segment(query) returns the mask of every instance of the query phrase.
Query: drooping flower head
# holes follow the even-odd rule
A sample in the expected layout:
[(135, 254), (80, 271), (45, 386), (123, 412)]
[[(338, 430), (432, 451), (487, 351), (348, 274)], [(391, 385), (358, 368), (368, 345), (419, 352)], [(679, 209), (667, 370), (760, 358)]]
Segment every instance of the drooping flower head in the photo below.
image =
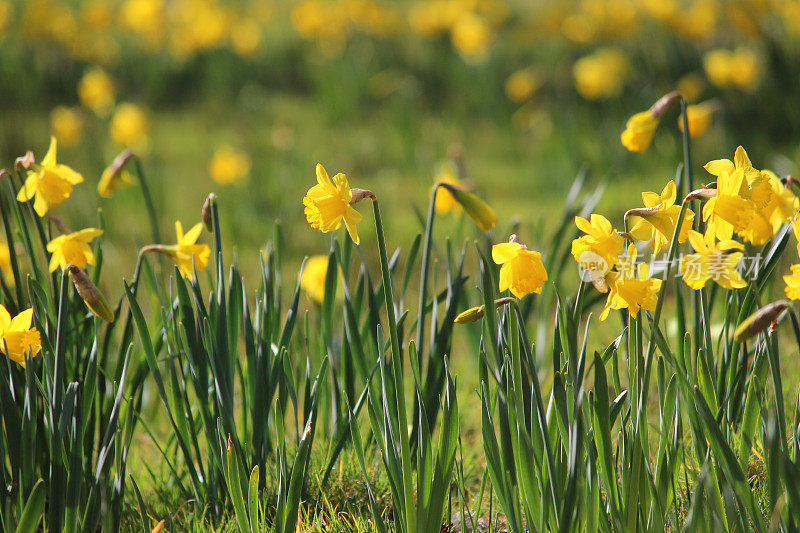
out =
[(742, 256), (743, 245), (737, 241), (729, 240), (717, 242), (713, 232), (707, 231), (705, 235), (690, 229), (688, 236), (689, 241), (696, 253), (683, 256), (680, 261), (679, 270), (686, 284), (695, 291), (704, 287), (707, 281), (712, 280), (724, 288), (729, 289), (745, 288), (746, 284), (737, 269)]
[(530, 293), (540, 293), (544, 283), (548, 277), (539, 252), (529, 250), (523, 244), (516, 240), (516, 236), (512, 236), (511, 242), (498, 244), (492, 246), (492, 257), (495, 263), (501, 265), (499, 280), (499, 292), (510, 290), (515, 297), (521, 298)]
[(621, 133), (621, 142), (629, 151), (640, 152), (644, 152), (649, 146), (659, 123), (659, 119), (653, 116), (650, 110), (634, 114), (627, 122), (625, 130)]
[(637, 315), (639, 310), (642, 309), (654, 311), (658, 301), (658, 294), (662, 284), (662, 280), (649, 277), (649, 269), (647, 264), (643, 263), (636, 264), (636, 246), (631, 243), (628, 247), (628, 254), (626, 263), (633, 265), (633, 269), (626, 269), (622, 271), (612, 272), (608, 277), (610, 288), (605, 305), (600, 315), (600, 320), (604, 321), (608, 316), (611, 309), (628, 309), (631, 315)]
[(95, 238), (103, 233), (102, 230), (94, 228), (87, 228), (82, 230), (62, 235), (55, 238), (47, 244), (47, 251), (51, 253), (51, 258), (48, 269), (52, 272), (59, 268), (64, 268), (71, 263), (81, 269), (87, 264), (96, 265), (96, 260), (89, 243)]
[(39, 216), (45, 216), (50, 206), (59, 204), (70, 196), (74, 185), (82, 182), (84, 177), (66, 165), (56, 163), (57, 143), (55, 137), (51, 137), (49, 149), (40, 164), (31, 163), (25, 183), (20, 189), (17, 196), (17, 201), (24, 202), (34, 199), (34, 209)]
[[(634, 220), (634, 224), (629, 233), (635, 238), (644, 241), (653, 240), (654, 254), (658, 254), (661, 249), (668, 246), (673, 236), (681, 208), (680, 205), (675, 204), (676, 196), (676, 187), (674, 181), (670, 180), (660, 194), (653, 192), (642, 192), (642, 199), (646, 207), (642, 208), (629, 210), (626, 216), (630, 216)], [(685, 241), (694, 219), (694, 212), (687, 208), (678, 236), (678, 242), (681, 243)]]
[(135, 156), (130, 150), (126, 149), (118, 155), (104, 171), (98, 184), (98, 192), (102, 197), (107, 198), (112, 197), (115, 191), (121, 188), (134, 185), (135, 181), (128, 170), (128, 162)]
[[(303, 199), (304, 210), (307, 220), (312, 227), (324, 233), (340, 229), (343, 220), (353, 242), (358, 245), (360, 241), (357, 231), (357, 225), (362, 219), (362, 215), (352, 207), (354, 196), (344, 173), (338, 173), (331, 179), (322, 165), (317, 163), (316, 170), (317, 184), (310, 188)], [(373, 197), (372, 193), (368, 193)]]
[(11, 315), (4, 306), (0, 303), (0, 350), (24, 368), (26, 364), (26, 356), (30, 353), (34, 357), (41, 351), (41, 340), (39, 331), (31, 326), (33, 314), (32, 308), (25, 310), (12, 319)]

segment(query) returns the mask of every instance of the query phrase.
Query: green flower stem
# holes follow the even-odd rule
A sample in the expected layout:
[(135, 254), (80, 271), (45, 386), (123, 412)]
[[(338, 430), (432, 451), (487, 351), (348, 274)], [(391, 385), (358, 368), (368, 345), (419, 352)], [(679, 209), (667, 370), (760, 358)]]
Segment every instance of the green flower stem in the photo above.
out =
[(384, 293), (386, 305), (387, 323), (390, 335), (393, 371), (395, 383), (395, 391), (399, 421), (403, 476), (405, 514), (408, 527), (407, 533), (416, 533), (414, 494), (412, 483), (412, 467), (405, 402), (400, 344), (397, 329), (393, 298), (393, 293), (384, 233), (378, 201), (374, 199), (373, 204), (374, 217), (380, 257)]
[(417, 333), (416, 337), (417, 341), (419, 362), (421, 367), (422, 354), (424, 350), (424, 336), (426, 308), (426, 304), (428, 285), (428, 273), (432, 248), (432, 238), (433, 224), (435, 216), (435, 201), (438, 188), (438, 184), (434, 186), (431, 193), (425, 232), (425, 238), (422, 257), (419, 302), (419, 308), (417, 324)]

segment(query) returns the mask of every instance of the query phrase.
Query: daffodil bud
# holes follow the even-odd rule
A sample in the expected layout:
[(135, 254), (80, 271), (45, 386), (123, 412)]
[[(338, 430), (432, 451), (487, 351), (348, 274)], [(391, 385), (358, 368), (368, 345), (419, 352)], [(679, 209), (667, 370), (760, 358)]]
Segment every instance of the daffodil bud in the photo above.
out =
[(213, 232), (212, 203), (216, 201), (216, 196), (214, 193), (210, 193), (207, 197), (202, 207), (201, 216), (202, 221), (204, 225), (209, 232)]
[(683, 96), (677, 91), (673, 91), (663, 96), (652, 105), (650, 109), (651, 116), (656, 119), (660, 119), (672, 105), (680, 100)]
[(160, 520), (151, 531), (151, 533), (160, 533), (164, 530), (165, 524), (166, 523), (165, 519)]
[(366, 198), (368, 198), (374, 201), (376, 198), (375, 194), (369, 190), (357, 188), (351, 188), (352, 197), (349, 203), (351, 205), (355, 204)]
[[(485, 306), (481, 305), (476, 307), (471, 308), (461, 313), (455, 318), (454, 322), (460, 324), (471, 323), (481, 319), (485, 314)], [(495, 300), (495, 307), (498, 308), (515, 300), (513, 297), (503, 297)]]
[(233, 445), (232, 438), (230, 433), (228, 433), (227, 440), (226, 454), (230, 454), (232, 451)]
[(446, 189), (463, 208), (476, 223), (482, 231), (486, 232), (493, 228), (497, 221), (498, 217), (490, 206), (485, 202), (476, 196), (453, 184), (444, 182), (439, 182), (436, 186)]
[(473, 307), (461, 313), (455, 318), (454, 322), (458, 324), (463, 324), (475, 322), (483, 317), (485, 313), (485, 306), (479, 306), (477, 307)]
[(68, 272), (79, 295), (84, 301), (89, 309), (98, 317), (108, 322), (114, 322), (114, 313), (105, 298), (83, 269), (71, 264), (65, 267)]
[(734, 341), (740, 342), (749, 338), (765, 330), (775, 323), (780, 314), (790, 307), (790, 303), (785, 300), (778, 300), (762, 307), (743, 321), (736, 329), (734, 333)]

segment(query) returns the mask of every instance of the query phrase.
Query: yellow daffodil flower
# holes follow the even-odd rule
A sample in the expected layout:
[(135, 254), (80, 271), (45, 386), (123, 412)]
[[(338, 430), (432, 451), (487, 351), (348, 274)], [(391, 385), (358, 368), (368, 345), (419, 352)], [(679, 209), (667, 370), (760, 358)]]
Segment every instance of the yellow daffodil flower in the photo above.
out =
[(102, 229), (88, 228), (79, 231), (59, 236), (50, 241), (47, 245), (47, 251), (52, 254), (48, 269), (52, 272), (59, 268), (64, 268), (70, 264), (83, 268), (87, 263), (95, 266), (96, 262), (95, 257), (89, 245), (92, 240), (103, 233)]
[(541, 85), (541, 79), (532, 69), (527, 68), (516, 71), (509, 76), (505, 85), (505, 92), (509, 99), (516, 103), (520, 104), (530, 99)]
[(540, 293), (544, 283), (548, 277), (539, 252), (529, 250), (519, 242), (508, 242), (492, 246), (492, 257), (495, 263), (501, 265), (499, 280), (499, 291), (502, 292), (508, 289), (516, 298), (521, 298), (530, 293)]
[(643, 263), (636, 265), (636, 247), (632, 243), (628, 248), (628, 261), (633, 267), (630, 272), (623, 271), (613, 272), (608, 276), (610, 289), (605, 305), (600, 315), (600, 320), (604, 321), (608, 316), (611, 309), (628, 309), (631, 315), (637, 315), (639, 310), (642, 309), (654, 311), (658, 301), (658, 294), (662, 284), (662, 280), (649, 277), (649, 269), (647, 264)]
[[(714, 112), (718, 105), (713, 101), (709, 101), (687, 106), (686, 110), (689, 129), (689, 137), (694, 138), (700, 136), (706, 131), (711, 124)], [(678, 126), (680, 131), (683, 132), (683, 116), (678, 116)]]
[(24, 368), (26, 364), (26, 357), (30, 352), (34, 358), (41, 351), (41, 340), (39, 331), (31, 326), (33, 314), (32, 308), (25, 310), (12, 319), (6, 308), (0, 304), (0, 351), (7, 354), (10, 359), (16, 362)]
[(649, 146), (659, 122), (659, 119), (654, 116), (650, 110), (634, 114), (627, 122), (625, 130), (621, 133), (621, 142), (629, 151), (640, 152), (644, 152)]
[[(646, 207), (639, 209), (632, 209), (628, 213), (636, 222), (629, 232), (634, 238), (644, 241), (654, 240), (654, 254), (658, 254), (661, 249), (669, 245), (673, 235), (681, 207), (675, 203), (676, 197), (676, 187), (674, 181), (670, 180), (663, 189), (660, 195), (654, 192), (643, 192), (641, 197)], [(678, 242), (681, 243), (685, 241), (694, 218), (694, 212), (687, 208), (678, 236)]]
[(250, 172), (251, 166), (251, 160), (248, 154), (240, 150), (225, 145), (218, 148), (214, 153), (208, 165), (208, 171), (213, 180), (220, 184), (228, 184), (245, 179)]
[(345, 174), (338, 173), (331, 179), (322, 165), (318, 163), (316, 167), (317, 185), (310, 188), (303, 199), (304, 210), (307, 220), (312, 227), (324, 233), (340, 229), (343, 220), (346, 228), (354, 243), (358, 245), (360, 241), (357, 231), (357, 225), (362, 219), (362, 215), (352, 207), (353, 193), (347, 181)]
[(786, 285), (784, 289), (786, 296), (790, 299), (795, 300), (800, 299), (800, 264), (795, 264), (790, 266), (791, 275), (786, 275), (782, 277)]
[(679, 270), (685, 282), (691, 289), (698, 290), (704, 287), (707, 281), (712, 279), (719, 285), (727, 289), (735, 289), (745, 287), (746, 283), (736, 269), (742, 257), (743, 245), (737, 241), (729, 240), (716, 242), (716, 238), (712, 232), (708, 232), (704, 235), (690, 229), (688, 239), (696, 253), (683, 256), (680, 261)]
[[(774, 172), (762, 169), (760, 185), (751, 196), (756, 205), (757, 214), (769, 223), (772, 228), (772, 237), (781, 227), (785, 223), (789, 222), (800, 208), (800, 200), (791, 190), (782, 183)], [(768, 189), (764, 184), (768, 184)]]
[(79, 173), (67, 166), (56, 162), (57, 142), (55, 137), (51, 137), (50, 146), (41, 164), (33, 163), (27, 174), (27, 179), (17, 194), (17, 200), (23, 202), (34, 199), (34, 209), (39, 216), (45, 216), (50, 206), (59, 204), (70, 196), (74, 185), (82, 182), (83, 178)]
[(323, 303), (325, 292), (325, 283), (327, 272), (329, 257), (326, 255), (313, 255), (307, 260), (304, 267), (300, 281), (300, 286), (311, 299), (319, 303)]
[[(450, 191), (443, 187), (437, 187), (434, 209), (437, 214), (445, 214), (452, 211), (457, 211), (461, 210), (461, 206), (455, 199)], [(435, 178), (435, 182), (443, 182), (463, 187), (461, 180), (457, 177), (456, 170), (452, 163), (446, 163), (441, 165), (440, 169)]]
[(591, 272), (598, 277), (603, 277), (613, 268), (623, 250), (623, 239), (604, 216), (592, 213), (589, 221), (577, 215), (574, 220), (577, 227), (587, 235), (572, 240), (571, 252), (576, 261), (581, 264), (581, 268), (585, 271), (589, 268), (581, 263), (592, 260)]
[(614, 48), (602, 48), (577, 60), (573, 66), (573, 73), (576, 89), (586, 99), (594, 99), (614, 97), (620, 94), (630, 74), (631, 68), (628, 58), (622, 51)]

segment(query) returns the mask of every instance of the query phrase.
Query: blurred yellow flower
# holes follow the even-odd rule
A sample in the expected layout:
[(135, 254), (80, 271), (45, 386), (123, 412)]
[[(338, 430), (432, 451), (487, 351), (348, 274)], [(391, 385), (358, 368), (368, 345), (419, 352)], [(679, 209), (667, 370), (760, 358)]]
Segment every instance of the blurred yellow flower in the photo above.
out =
[(137, 149), (139, 151), (146, 151), (148, 147), (149, 141), (148, 133), (149, 129), (149, 119), (145, 111), (135, 104), (126, 102), (120, 104), (117, 108), (112, 118), (110, 126), (110, 134), (113, 141), (118, 145)]
[(0, 270), (7, 284), (14, 284), (13, 269), (12, 271), (9, 245), (5, 242), (0, 242)]
[(630, 64), (625, 54), (618, 49), (610, 48), (601, 48), (592, 53), (577, 60), (573, 66), (573, 74), (577, 91), (586, 99), (594, 99), (614, 97), (620, 94), (628, 78), (630, 70)]
[(113, 109), (115, 103), (116, 93), (115, 85), (112, 79), (105, 71), (98, 67), (96, 67), (87, 71), (81, 79), (78, 86), (78, 94), (81, 104), (103, 118), (108, 116)]
[(705, 88), (705, 83), (701, 75), (695, 72), (684, 75), (676, 84), (676, 89), (683, 97), (688, 102), (694, 102), (698, 100), (702, 94)]
[(655, 131), (659, 123), (659, 119), (653, 116), (652, 111), (648, 110), (634, 114), (627, 122), (625, 130), (621, 133), (621, 142), (629, 151), (644, 152), (649, 146)]
[(786, 296), (790, 299), (795, 300), (800, 299), (800, 264), (794, 264), (790, 266), (791, 275), (784, 275), (783, 279), (786, 285), (784, 289)]
[(352, 207), (353, 194), (346, 177), (343, 173), (338, 173), (331, 179), (322, 165), (318, 163), (316, 167), (317, 184), (310, 188), (303, 199), (304, 210), (307, 220), (312, 227), (324, 233), (340, 229), (343, 220), (347, 230), (354, 243), (358, 245), (360, 241), (357, 231), (357, 225), (362, 219), (362, 215)]
[(313, 255), (307, 260), (303, 270), (300, 282), (301, 287), (311, 299), (319, 303), (323, 303), (325, 292), (325, 279), (326, 279), (329, 257), (325, 255)]
[[(591, 214), (589, 221), (577, 215), (574, 219), (575, 224), (585, 235), (572, 240), (571, 253), (584, 271), (589, 271), (598, 277), (605, 276), (614, 266), (623, 250), (623, 239), (612, 226), (609, 220), (600, 214)], [(591, 261), (593, 265), (581, 265), (587, 261)], [(598, 258), (605, 264), (598, 264)]]
[(754, 90), (761, 79), (761, 64), (760, 59), (754, 51), (745, 47), (740, 47), (735, 50), (717, 49), (707, 52), (702, 60), (706, 74), (711, 83), (722, 88), (733, 86), (745, 90)]
[(195, 244), (202, 231), (203, 227), (203, 223), (198, 223), (184, 234), (181, 222), (176, 220), (175, 225), (177, 243), (174, 245), (156, 245), (150, 248), (169, 256), (177, 265), (182, 276), (188, 279), (193, 279), (193, 270), (195, 267), (198, 272), (205, 271), (211, 251), (208, 245), (204, 244)]
[(142, 39), (142, 43), (152, 48), (156, 46), (161, 42), (164, 22), (164, 0), (127, 0), (121, 5), (120, 12), (120, 21), (122, 26), (129, 29), (138, 35)]
[(485, 56), (491, 43), (492, 37), (492, 32), (484, 18), (470, 11), (466, 11), (458, 17), (451, 31), (451, 37), (453, 45), (462, 56), (468, 59), (480, 59)]
[(33, 163), (27, 174), (27, 179), (17, 194), (17, 201), (24, 202), (34, 199), (34, 208), (38, 215), (43, 217), (47, 212), (50, 206), (59, 204), (70, 196), (74, 185), (83, 182), (83, 176), (64, 164), (58, 164), (56, 160), (57, 142), (55, 137), (51, 137), (50, 146), (41, 164)]
[[(445, 214), (451, 211), (459, 211), (462, 209), (460, 203), (457, 202), (450, 191), (443, 187), (438, 187), (436, 193), (434, 206), (436, 214)], [(436, 183), (442, 182), (464, 187), (463, 184), (457, 176), (455, 166), (451, 163), (443, 163), (440, 168), (435, 178)]]
[(628, 257), (625, 261), (632, 266), (622, 271), (610, 273), (608, 278), (610, 290), (604, 307), (599, 317), (602, 322), (608, 317), (611, 309), (628, 309), (631, 315), (637, 315), (640, 309), (654, 311), (658, 301), (658, 294), (663, 280), (650, 278), (648, 265), (644, 263), (636, 264), (636, 246), (631, 243), (628, 247)]
[(84, 120), (83, 116), (79, 109), (63, 106), (57, 106), (50, 112), (50, 122), (51, 132), (60, 144), (68, 146), (75, 145), (80, 138), (83, 130)]
[(541, 80), (532, 69), (528, 68), (515, 71), (510, 75), (505, 84), (505, 91), (507, 96), (515, 103), (523, 103), (531, 98), (541, 85)]
[(223, 145), (216, 149), (208, 165), (208, 171), (214, 181), (220, 184), (228, 184), (245, 179), (249, 174), (251, 167), (251, 160), (248, 154), (242, 151), (226, 145)]
[(499, 292), (510, 290), (515, 297), (521, 298), (530, 293), (540, 293), (544, 283), (548, 277), (539, 252), (529, 250), (523, 245), (518, 242), (495, 244), (492, 248), (492, 258), (495, 263), (501, 265), (499, 280)]
[(685, 282), (691, 289), (698, 290), (703, 288), (708, 281), (713, 279), (717, 284), (727, 289), (733, 289), (745, 287), (746, 283), (736, 269), (742, 257), (743, 244), (733, 240), (717, 241), (713, 232), (708, 232), (704, 235), (691, 229), (688, 234), (688, 240), (696, 253), (683, 256), (680, 260), (679, 269)]
[(10, 314), (4, 305), (0, 304), (0, 350), (10, 358), (24, 368), (26, 364), (26, 358), (30, 353), (33, 358), (40, 353), (41, 347), (40, 333), (35, 327), (31, 327), (33, 315), (33, 309), (26, 309), (12, 319)]
[[(717, 108), (716, 102), (712, 101), (708, 101), (693, 105), (688, 105), (686, 109), (688, 125), (689, 125), (689, 137), (694, 138), (700, 136), (707, 130), (711, 123), (714, 113)], [(683, 132), (683, 117), (679, 115), (678, 120), (679, 131)]]
[(253, 20), (247, 18), (241, 20), (232, 28), (230, 36), (231, 44), (235, 52), (241, 56), (246, 57), (254, 55), (257, 51), (261, 43), (262, 35), (261, 27)]
[(8, 26), (12, 18), (12, 7), (8, 1), (2, 0), (0, 3), (0, 39), (2, 39), (3, 33)]
[[(654, 252), (656, 256), (662, 248), (669, 246), (676, 226), (681, 207), (675, 203), (677, 191), (674, 181), (670, 180), (663, 189), (660, 195), (654, 192), (643, 192), (641, 197), (646, 207), (642, 208), (629, 210), (626, 216), (630, 216), (636, 221), (629, 233), (638, 240), (647, 241), (653, 239)], [(686, 209), (683, 222), (678, 235), (678, 243), (685, 242), (694, 219), (694, 214), (692, 210)]]
[(52, 272), (59, 268), (64, 268), (70, 264), (74, 265), (79, 268), (83, 268), (87, 264), (96, 265), (96, 260), (89, 243), (95, 238), (103, 233), (102, 229), (88, 228), (79, 231), (59, 236), (51, 240), (47, 245), (47, 251), (52, 253), (48, 269)]

